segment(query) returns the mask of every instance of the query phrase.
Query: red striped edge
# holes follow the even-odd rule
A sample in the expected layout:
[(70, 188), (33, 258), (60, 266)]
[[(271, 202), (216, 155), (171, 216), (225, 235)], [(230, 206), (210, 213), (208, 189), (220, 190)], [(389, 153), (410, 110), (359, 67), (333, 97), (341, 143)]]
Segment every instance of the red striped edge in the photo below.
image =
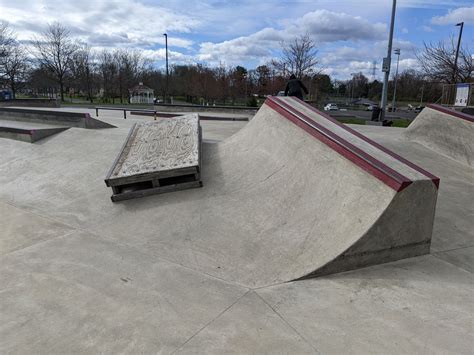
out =
[(435, 104), (427, 104), (427, 107), (450, 115), (453, 116), (466, 120), (470, 122), (474, 122), (474, 116), (461, 112)]
[(334, 150), (390, 187), (398, 192), (410, 185), (413, 181), (395, 171), (376, 159), (335, 134), (329, 131), (303, 114), (291, 108), (287, 105), (281, 102), (277, 102), (274, 98), (269, 98), (265, 103), (274, 110)]
[(440, 178), (434, 175), (417, 165), (399, 155), (376, 142), (365, 136), (359, 132), (344, 124), (338, 121), (329, 115), (325, 113), (318, 110), (305, 102), (298, 99), (298, 102), (303, 104), (306, 107), (323, 117), (327, 119), (341, 127), (359, 138), (375, 147), (406, 165), (429, 178), (437, 188), (439, 188)]

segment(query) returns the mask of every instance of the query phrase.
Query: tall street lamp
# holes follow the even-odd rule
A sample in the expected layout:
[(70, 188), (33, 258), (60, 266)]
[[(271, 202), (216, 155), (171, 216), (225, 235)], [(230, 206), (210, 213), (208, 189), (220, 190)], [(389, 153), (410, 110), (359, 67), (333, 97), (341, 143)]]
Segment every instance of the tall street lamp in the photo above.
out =
[(169, 76), (168, 57), (168, 38), (167, 33), (164, 33), (165, 39), (166, 57), (166, 77), (165, 96), (165, 103), (169, 102), (168, 101), (167, 98), (168, 96), (169, 80)]
[(399, 62), (400, 54), (400, 49), (398, 48), (394, 50), (394, 53), (398, 56), (397, 59), (397, 63), (395, 76), (394, 81), (394, 88), (392, 104), (392, 112), (396, 111), (395, 110), (396, 96), (397, 83), (398, 75)]
[(458, 39), (456, 52), (454, 65), (453, 76), (453, 82), (455, 85), (456, 81), (457, 67), (457, 63), (459, 52), (461, 40), (463, 29), (464, 22), (459, 22), (461, 23), (456, 24), (456, 26), (460, 26), (460, 30)]
[(387, 53), (387, 57), (383, 58), (382, 71), (385, 73), (384, 77), (382, 94), (381, 103), (381, 110), (380, 114), (379, 121), (383, 121), (385, 119), (385, 115), (387, 103), (388, 86), (389, 74), (390, 74), (391, 58), (392, 47), (394, 26), (396, 7), (396, 0), (393, 0), (392, 7), (391, 20), (389, 37), (388, 44)]
[(351, 84), (351, 106), (353, 101), (354, 100), (353, 96), (354, 92), (354, 76), (358, 74), (356, 73), (350, 73), (351, 77), (352, 75)]

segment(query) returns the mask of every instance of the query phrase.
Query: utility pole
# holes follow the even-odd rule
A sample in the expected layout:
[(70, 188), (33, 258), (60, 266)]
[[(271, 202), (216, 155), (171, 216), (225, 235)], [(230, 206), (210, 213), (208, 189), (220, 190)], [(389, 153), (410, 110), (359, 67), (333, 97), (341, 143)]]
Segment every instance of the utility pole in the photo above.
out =
[(351, 73), (350, 75), (352, 76), (351, 83), (351, 105), (353, 100), (354, 100), (353, 96), (354, 92), (354, 76), (358, 73)]
[(382, 121), (385, 119), (385, 115), (387, 103), (388, 85), (390, 71), (391, 61), (391, 57), (393, 37), (395, 16), (396, 8), (396, 0), (393, 0), (391, 17), (390, 30), (388, 44), (387, 53), (387, 57), (383, 58), (382, 70), (384, 74), (383, 88), (381, 102), (381, 109), (380, 116), (377, 120)]
[(453, 82), (455, 85), (456, 81), (457, 67), (457, 63), (459, 52), (462, 34), (463, 30), (464, 22), (459, 22), (461, 23), (456, 24), (456, 26), (460, 26), (460, 30), (458, 39), (456, 52), (454, 65), (453, 76)]
[(394, 53), (398, 56), (397, 61), (396, 71), (394, 81), (394, 88), (392, 104), (392, 112), (396, 111), (395, 110), (396, 96), (397, 83), (398, 75), (399, 62), (400, 54), (400, 49), (398, 48), (394, 50)]
[(168, 38), (167, 33), (164, 33), (165, 39), (166, 58), (166, 81), (165, 92), (165, 96), (164, 100), (166, 104), (168, 102), (167, 97), (168, 99), (169, 80), (169, 76), (168, 57)]

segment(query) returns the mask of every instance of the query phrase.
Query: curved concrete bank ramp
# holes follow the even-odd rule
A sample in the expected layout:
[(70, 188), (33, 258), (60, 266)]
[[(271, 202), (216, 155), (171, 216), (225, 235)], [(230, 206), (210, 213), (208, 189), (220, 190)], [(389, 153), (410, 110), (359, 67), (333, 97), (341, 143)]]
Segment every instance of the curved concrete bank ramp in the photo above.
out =
[(115, 126), (93, 118), (87, 113), (68, 112), (28, 109), (4, 107), (5, 108), (0, 108), (0, 121), (2, 120), (26, 122), (36, 123), (53, 124), (59, 126), (76, 127), (90, 129), (111, 128), (115, 128)]
[[(219, 246), (220, 254), (224, 249), (237, 255), (257, 283), (272, 283), (337, 272), (423, 254), (429, 252), (439, 179), (320, 112), (294, 98), (273, 97), (269, 99), (247, 126), (220, 146), (215, 157), (209, 160), (220, 162), (223, 176), (221, 189), (222, 199), (229, 199), (248, 206), (248, 221), (234, 227), (238, 230), (228, 234), (240, 247)], [(211, 171), (218, 170), (216, 165)]]
[(0, 142), (9, 149), (3, 160), (8, 168), (0, 179), (0, 194), (3, 200), (34, 211), (74, 228), (84, 229), (100, 238), (111, 240), (157, 258), (167, 260), (218, 278), (255, 288), (310, 276), (331, 273), (422, 254), (429, 251), (436, 200), (438, 179), (373, 142), (362, 135), (307, 106), (296, 98), (270, 98), (253, 119), (234, 135), (221, 143), (203, 144), (202, 179), (204, 187), (115, 203), (110, 203), (110, 192), (103, 182), (103, 178), (124, 141), (132, 122), (123, 120), (117, 130), (68, 130), (46, 144), (34, 147), (7, 140)]
[(474, 116), (446, 108), (438, 105), (430, 104), (418, 114), (416, 118), (410, 125), (406, 131), (406, 135), (408, 139), (418, 142), (437, 152), (452, 158), (461, 163), (469, 166), (474, 167)]
[[(122, 215), (115, 215), (108, 225), (110, 230), (102, 226), (96, 233), (108, 233), (111, 237), (138, 245), (181, 264), (224, 279), (253, 287), (285, 282), (305, 277), (332, 273), (423, 254), (429, 252), (437, 194), (438, 179), (329, 117), (312, 109), (296, 98), (269, 98), (252, 120), (240, 131), (222, 143), (207, 145), (204, 150), (202, 177), (204, 184), (202, 189), (164, 195), (153, 201), (135, 201), (130, 204), (116, 204), (109, 208)], [(154, 224), (146, 237), (137, 236), (144, 223), (150, 220)], [(103, 211), (97, 218), (104, 222), (107, 218)], [(130, 212), (135, 208), (140, 209), (140, 215)], [(132, 223), (129, 218), (133, 216), (138, 220)]]

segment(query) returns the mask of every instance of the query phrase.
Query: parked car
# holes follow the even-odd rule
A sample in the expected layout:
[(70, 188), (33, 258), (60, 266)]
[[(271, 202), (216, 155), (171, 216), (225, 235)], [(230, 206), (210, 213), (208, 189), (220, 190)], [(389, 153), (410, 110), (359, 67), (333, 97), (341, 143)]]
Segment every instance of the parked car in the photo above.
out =
[(339, 110), (338, 106), (336, 104), (332, 103), (328, 103), (325, 107), (324, 105), (324, 110), (327, 111), (334, 111), (332, 110), (336, 111)]
[(421, 112), (424, 108), (424, 106), (418, 106), (414, 108), (414, 112), (417, 113)]
[(276, 96), (285, 96), (285, 91), (279, 91)]
[(375, 105), (370, 105), (366, 107), (366, 111), (372, 111), (379, 106)]

